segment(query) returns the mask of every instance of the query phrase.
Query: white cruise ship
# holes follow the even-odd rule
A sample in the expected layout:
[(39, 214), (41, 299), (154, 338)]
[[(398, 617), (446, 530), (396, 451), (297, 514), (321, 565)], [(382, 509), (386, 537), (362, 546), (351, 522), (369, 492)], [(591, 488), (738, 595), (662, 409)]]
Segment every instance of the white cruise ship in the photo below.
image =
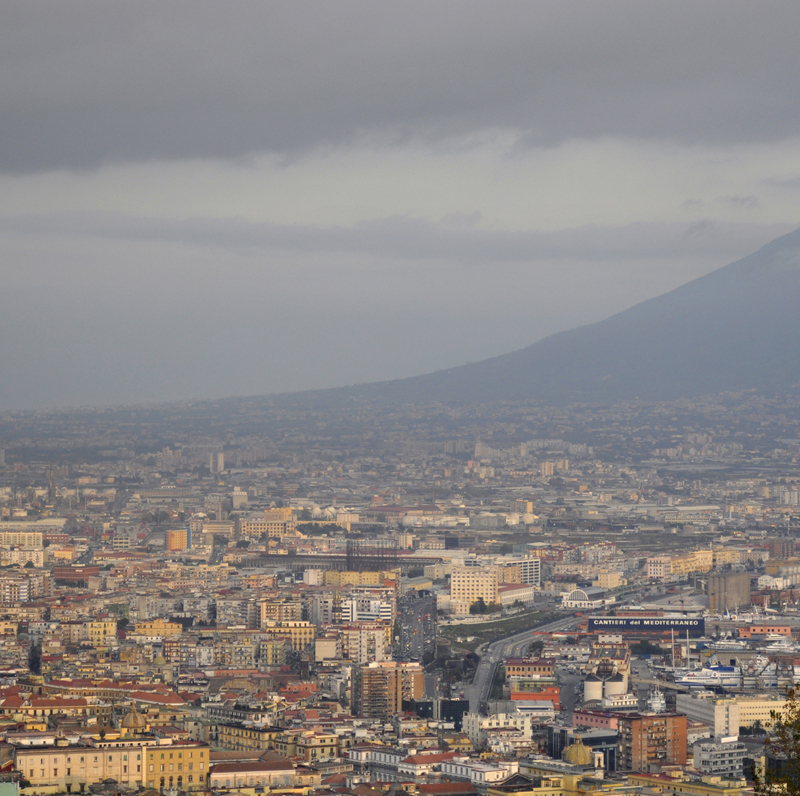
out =
[(706, 648), (715, 651), (723, 651), (727, 652), (744, 651), (749, 650), (749, 645), (745, 640), (721, 639), (722, 640), (712, 641), (705, 644)]

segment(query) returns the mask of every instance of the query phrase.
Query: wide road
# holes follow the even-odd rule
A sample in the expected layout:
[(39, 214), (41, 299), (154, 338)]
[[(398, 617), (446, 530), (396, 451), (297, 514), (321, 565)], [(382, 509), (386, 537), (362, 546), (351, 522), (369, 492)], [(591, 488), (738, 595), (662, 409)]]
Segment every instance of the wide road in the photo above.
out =
[(127, 490), (123, 489), (119, 489), (116, 493), (114, 501), (110, 510), (111, 516), (118, 516), (127, 503), (131, 493)]
[(498, 665), (508, 657), (519, 657), (525, 654), (530, 644), (535, 638), (534, 634), (544, 631), (567, 631), (577, 627), (578, 621), (573, 615), (569, 615), (555, 621), (529, 629), (489, 644), (482, 654), (472, 684), (465, 689), (465, 698), (469, 699), (471, 711), (479, 711), (481, 703), (487, 701)]
[(397, 613), (397, 624), (399, 628), (400, 642), (400, 657), (422, 660), (426, 652), (433, 652), (435, 643), (437, 622), (436, 605), (436, 599), (431, 597), (415, 597), (407, 596), (399, 599)]

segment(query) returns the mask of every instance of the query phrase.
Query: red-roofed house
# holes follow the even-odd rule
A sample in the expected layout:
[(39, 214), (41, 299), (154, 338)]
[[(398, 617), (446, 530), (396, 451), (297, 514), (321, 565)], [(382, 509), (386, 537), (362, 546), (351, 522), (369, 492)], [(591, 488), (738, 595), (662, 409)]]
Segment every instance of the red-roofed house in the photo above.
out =
[(321, 780), (319, 773), (306, 769), (299, 775), (294, 766), (288, 759), (283, 760), (256, 761), (237, 763), (220, 763), (214, 766), (210, 772), (208, 784), (210, 788), (239, 788), (260, 786), (265, 787), (291, 787), (297, 785), (319, 785)]

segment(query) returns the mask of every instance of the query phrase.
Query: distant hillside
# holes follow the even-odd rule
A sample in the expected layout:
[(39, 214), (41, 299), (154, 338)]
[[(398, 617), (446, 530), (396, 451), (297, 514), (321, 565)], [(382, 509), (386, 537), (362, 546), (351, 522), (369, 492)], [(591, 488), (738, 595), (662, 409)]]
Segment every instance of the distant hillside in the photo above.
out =
[(553, 335), (526, 348), (486, 360), (417, 377), (313, 393), (315, 403), (360, 397), (395, 402), (473, 402), (532, 399), (548, 403), (602, 402), (634, 398), (659, 400), (746, 389), (782, 390), (800, 382), (800, 229), (776, 240), (743, 259), (600, 322)]

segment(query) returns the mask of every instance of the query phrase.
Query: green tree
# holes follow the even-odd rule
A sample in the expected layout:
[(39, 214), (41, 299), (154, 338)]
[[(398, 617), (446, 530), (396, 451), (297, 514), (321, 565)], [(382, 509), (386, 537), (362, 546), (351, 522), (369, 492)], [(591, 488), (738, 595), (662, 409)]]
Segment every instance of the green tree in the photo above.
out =
[(755, 793), (759, 796), (800, 796), (800, 687), (787, 688), (785, 705), (781, 711), (771, 711), (771, 720), (768, 726), (769, 738), (766, 745), (767, 759), (764, 771), (755, 776)]
[(34, 641), (30, 645), (28, 651), (28, 664), (31, 674), (36, 675), (40, 675), (42, 670), (42, 649), (40, 644)]
[(483, 598), (484, 597), (479, 597), (477, 601), (476, 601), (471, 604), (469, 609), (471, 614), (485, 614), (487, 611), (487, 606)]
[(529, 646), (528, 651), (528, 655), (532, 657), (538, 657), (542, 654), (544, 647), (544, 642), (541, 640), (534, 640)]

